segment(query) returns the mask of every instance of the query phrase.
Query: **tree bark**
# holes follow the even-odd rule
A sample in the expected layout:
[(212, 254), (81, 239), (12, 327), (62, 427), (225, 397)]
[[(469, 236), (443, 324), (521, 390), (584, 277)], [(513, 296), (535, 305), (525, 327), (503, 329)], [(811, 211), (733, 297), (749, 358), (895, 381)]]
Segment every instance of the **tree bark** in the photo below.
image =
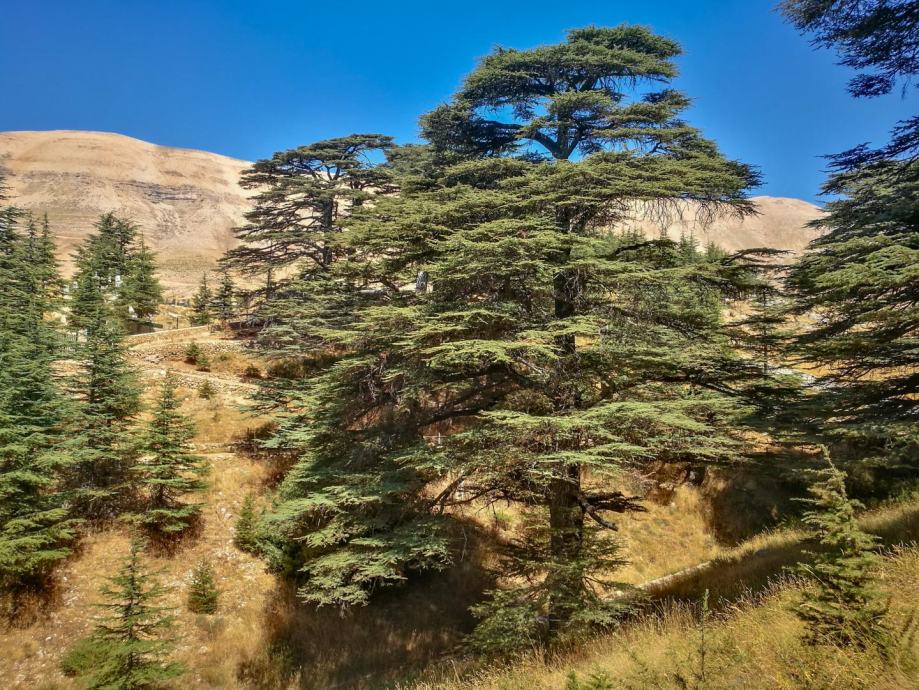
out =
[[(582, 584), (582, 578), (578, 568), (571, 566), (580, 559), (584, 527), (584, 511), (579, 502), (581, 491), (581, 469), (579, 465), (561, 464), (555, 468), (556, 476), (549, 485), (550, 553), (552, 561), (546, 583), (549, 590), (549, 622), (550, 632), (568, 619), (575, 607)], [(559, 258), (559, 269), (554, 277), (554, 315), (559, 321), (575, 315), (578, 288), (576, 276), (566, 269), (571, 250), (565, 250)], [(560, 355), (555, 407), (560, 413), (573, 402), (565, 389), (566, 373), (576, 353), (575, 335), (557, 335), (556, 344)], [(557, 218), (558, 230), (564, 234), (570, 233), (570, 219), (563, 213)]]

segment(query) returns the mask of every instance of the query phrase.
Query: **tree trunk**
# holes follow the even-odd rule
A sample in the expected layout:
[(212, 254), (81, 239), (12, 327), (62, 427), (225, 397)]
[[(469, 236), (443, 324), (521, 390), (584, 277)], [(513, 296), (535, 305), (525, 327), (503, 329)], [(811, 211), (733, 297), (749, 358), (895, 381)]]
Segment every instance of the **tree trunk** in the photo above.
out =
[[(573, 565), (580, 560), (583, 539), (584, 513), (578, 500), (581, 486), (581, 468), (577, 465), (561, 464), (555, 468), (556, 476), (549, 485), (550, 551), (551, 561), (546, 583), (549, 590), (549, 622), (550, 632), (568, 619), (576, 606), (582, 584), (581, 572)], [(554, 277), (554, 313), (557, 319), (565, 319), (575, 315), (578, 290), (577, 276), (566, 269), (571, 250), (565, 250), (559, 258), (560, 268)], [(572, 361), (576, 353), (575, 335), (562, 335), (555, 338), (560, 356), (555, 405), (559, 413), (575, 403), (565, 385)], [(570, 230), (570, 220), (562, 213), (557, 221), (560, 232), (567, 234)]]
[(549, 592), (549, 608), (548, 612), (550, 632), (566, 622), (576, 607), (582, 585), (580, 569), (576, 565), (580, 558), (583, 539), (584, 513), (578, 500), (581, 481), (581, 468), (577, 466), (565, 466), (558, 469), (564, 476), (552, 481), (550, 488), (549, 506), (551, 563), (546, 582)]

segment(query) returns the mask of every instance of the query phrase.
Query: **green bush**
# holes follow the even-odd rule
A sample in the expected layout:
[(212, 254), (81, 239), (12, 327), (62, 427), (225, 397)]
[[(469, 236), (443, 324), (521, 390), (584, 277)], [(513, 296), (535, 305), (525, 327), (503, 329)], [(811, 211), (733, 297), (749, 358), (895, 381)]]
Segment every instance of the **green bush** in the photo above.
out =
[(96, 639), (90, 636), (79, 640), (65, 653), (60, 663), (60, 667), (63, 673), (69, 677), (83, 676), (89, 673), (100, 664), (104, 657), (102, 648)]
[(235, 528), (234, 543), (241, 551), (254, 554), (257, 552), (257, 527), (258, 519), (255, 512), (254, 496), (250, 494), (245, 497)]
[(198, 388), (198, 393), (199, 397), (203, 399), (208, 400), (212, 399), (217, 393), (216, 389), (213, 385), (209, 380), (205, 380)]
[(213, 614), (218, 610), (219, 590), (214, 579), (213, 570), (209, 562), (202, 560), (193, 570), (189, 588), (187, 604), (190, 612), (202, 614)]

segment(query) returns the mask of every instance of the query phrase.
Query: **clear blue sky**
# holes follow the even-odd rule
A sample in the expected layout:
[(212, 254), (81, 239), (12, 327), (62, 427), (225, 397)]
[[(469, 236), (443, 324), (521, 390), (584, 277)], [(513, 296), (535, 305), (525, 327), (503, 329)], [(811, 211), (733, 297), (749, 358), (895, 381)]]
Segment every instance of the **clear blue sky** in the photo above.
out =
[(915, 112), (915, 92), (867, 101), (850, 99), (844, 88), (850, 72), (836, 65), (833, 53), (813, 50), (773, 9), (777, 0), (679, 0), (527, 1), (461, 0), (418, 2), (315, 2), (308, 0), (3, 0), (0, 20), (0, 130), (79, 129), (119, 132), (160, 144), (203, 149), (251, 160), (277, 150), (355, 131), (378, 131), (406, 142), (415, 139), (417, 116), (449, 97), (465, 73), (495, 44), (522, 48), (561, 40), (565, 29), (594, 24), (643, 23), (683, 44), (677, 86), (695, 100), (688, 119), (718, 141), (727, 155), (761, 166), (766, 181), (758, 193), (816, 199), (826, 164), (819, 156), (865, 141), (882, 142), (893, 122)]

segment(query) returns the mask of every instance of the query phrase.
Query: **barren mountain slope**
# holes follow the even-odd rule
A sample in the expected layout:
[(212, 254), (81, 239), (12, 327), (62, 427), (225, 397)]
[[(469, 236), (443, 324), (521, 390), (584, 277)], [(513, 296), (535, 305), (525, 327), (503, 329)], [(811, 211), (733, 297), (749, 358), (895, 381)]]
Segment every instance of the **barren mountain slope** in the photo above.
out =
[[(149, 244), (158, 252), (163, 283), (180, 296), (189, 293), (203, 270), (212, 269), (218, 257), (235, 243), (231, 229), (242, 222), (248, 194), (238, 186), (239, 173), (249, 164), (243, 161), (201, 151), (158, 146), (118, 134), (78, 131), (0, 132), (0, 171), (4, 171), (14, 204), (39, 214), (47, 212), (58, 242), (63, 268), (69, 272), (70, 255), (103, 212), (112, 211), (130, 217), (140, 226)], [(711, 240), (729, 250), (765, 246), (800, 251), (815, 234), (803, 226), (821, 213), (816, 206), (797, 199), (755, 197), (761, 214), (747, 219), (720, 218), (706, 228), (694, 222), (692, 209), (666, 230), (675, 239), (683, 232), (693, 234), (703, 245)], [(650, 234), (661, 230), (645, 219), (632, 222)]]
[(201, 151), (163, 147), (117, 134), (75, 131), (0, 133), (0, 168), (6, 175), (13, 204), (40, 214), (47, 211), (65, 271), (69, 270), (69, 259), (76, 245), (91, 232), (100, 214), (110, 211), (132, 218), (140, 227), (148, 243), (157, 251), (164, 285), (183, 294), (197, 281), (202, 270), (213, 267), (215, 260), (234, 243), (231, 228), (242, 222), (248, 203), (244, 192), (238, 185), (239, 174), (248, 164), (244, 161)]

